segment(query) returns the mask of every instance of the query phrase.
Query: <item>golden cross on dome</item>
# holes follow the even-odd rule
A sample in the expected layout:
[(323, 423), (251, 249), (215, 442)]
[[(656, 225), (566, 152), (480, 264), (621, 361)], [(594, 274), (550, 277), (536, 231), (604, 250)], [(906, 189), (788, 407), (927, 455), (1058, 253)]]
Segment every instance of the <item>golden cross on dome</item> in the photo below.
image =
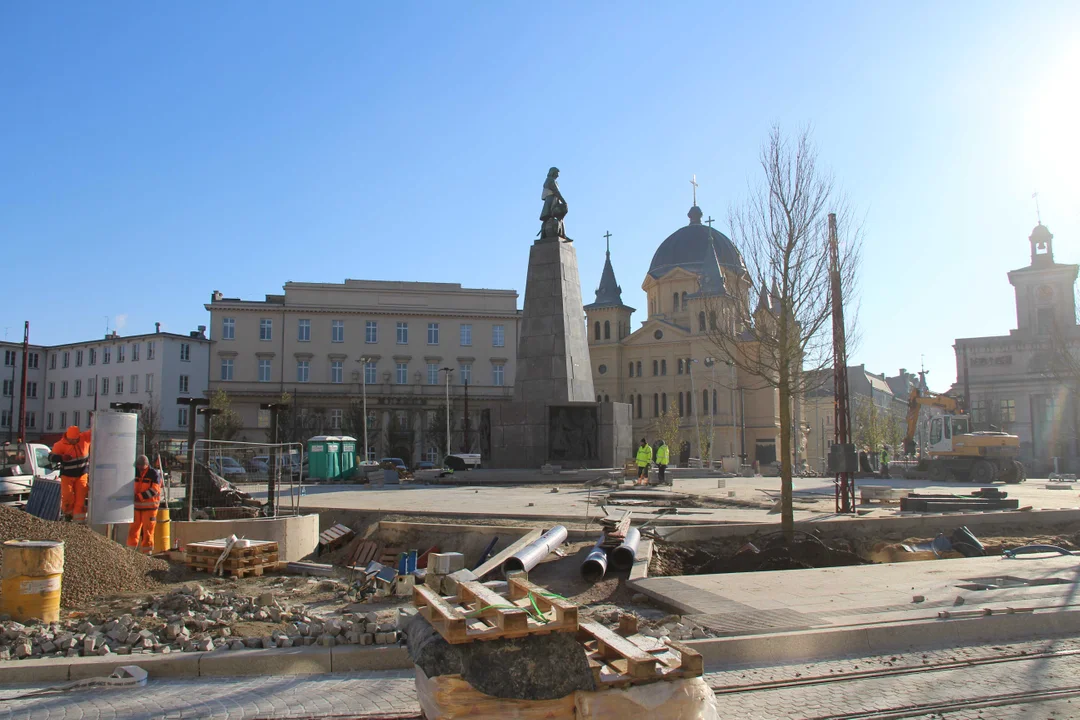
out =
[(693, 206), (697, 206), (696, 199), (696, 191), (698, 187), (698, 183), (696, 181), (696, 174), (694, 174), (690, 182), (693, 187)]

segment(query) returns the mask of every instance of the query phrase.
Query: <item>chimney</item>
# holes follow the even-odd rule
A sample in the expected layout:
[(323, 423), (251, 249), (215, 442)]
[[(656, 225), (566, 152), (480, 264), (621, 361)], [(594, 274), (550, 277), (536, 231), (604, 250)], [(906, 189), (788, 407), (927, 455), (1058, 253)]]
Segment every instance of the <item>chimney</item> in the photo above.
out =
[(197, 327), (198, 335), (204, 340), (206, 336), (205, 334), (207, 327), (204, 325), (200, 325)]
[(155, 322), (155, 333), (160, 333), (160, 329), (161, 323), (159, 322)]
[(211, 302), (217, 302), (223, 300), (223, 294), (217, 290), (213, 290), (212, 293)]

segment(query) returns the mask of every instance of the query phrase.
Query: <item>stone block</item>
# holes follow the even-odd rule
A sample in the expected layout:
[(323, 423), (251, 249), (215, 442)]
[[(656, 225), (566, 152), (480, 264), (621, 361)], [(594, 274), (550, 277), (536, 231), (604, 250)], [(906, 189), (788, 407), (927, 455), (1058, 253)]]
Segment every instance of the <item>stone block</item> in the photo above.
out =
[(274, 650), (241, 650), (229, 653), (203, 655), (199, 667), (200, 675), (210, 677), (265, 675), (288, 675), (319, 674), (331, 672), (331, 648), (319, 646), (285, 648)]
[(331, 648), (331, 661), (333, 672), (342, 672), (410, 669), (414, 666), (405, 648), (397, 645), (372, 646), (368, 647), (361, 645), (350, 645)]
[(465, 568), (464, 555), (458, 552), (448, 552), (446, 553), (433, 553), (428, 556), (428, 570), (438, 574), (447, 575)]

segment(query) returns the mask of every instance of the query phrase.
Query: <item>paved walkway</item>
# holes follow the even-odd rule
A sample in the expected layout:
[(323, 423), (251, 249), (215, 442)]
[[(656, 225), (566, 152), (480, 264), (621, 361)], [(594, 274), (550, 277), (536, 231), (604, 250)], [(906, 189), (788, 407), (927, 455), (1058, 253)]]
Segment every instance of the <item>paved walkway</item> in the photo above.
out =
[[(852, 657), (834, 661), (708, 672), (705, 679), (716, 692), (721, 718), (816, 720), (909, 718), (1021, 720), (1063, 720), (1080, 717), (1080, 638), (887, 655)], [(0, 703), (0, 717), (39, 720), (129, 718), (213, 718), (223, 720), (246, 720), (256, 718), (416, 718), (418, 711), (411, 674), (406, 672), (232, 679), (152, 680), (145, 689), (89, 690)], [(33, 688), (4, 688), (0, 692), (6, 698)]]

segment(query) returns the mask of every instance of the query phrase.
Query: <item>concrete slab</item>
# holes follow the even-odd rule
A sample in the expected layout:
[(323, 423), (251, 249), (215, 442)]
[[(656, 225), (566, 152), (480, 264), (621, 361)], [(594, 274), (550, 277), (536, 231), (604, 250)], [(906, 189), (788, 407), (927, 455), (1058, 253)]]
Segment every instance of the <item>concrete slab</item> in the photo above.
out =
[(378, 670), (410, 669), (414, 666), (405, 646), (375, 646), (343, 645), (330, 648), (331, 667), (333, 672), (369, 671)]
[(42, 658), (26, 660), (10, 660), (0, 664), (0, 684), (49, 683), (68, 681), (69, 677), (70, 658)]
[(205, 653), (172, 653), (168, 654), (114, 655), (95, 657), (74, 658), (68, 659), (70, 680), (108, 676), (118, 667), (134, 664), (146, 670), (152, 679), (168, 677), (195, 677), (199, 675), (200, 658)]
[(318, 674), (332, 672), (331, 648), (318, 646), (307, 646), (296, 648), (285, 648), (274, 650), (251, 650), (219, 651), (203, 653), (199, 664), (199, 674), (204, 677), (225, 676)]

